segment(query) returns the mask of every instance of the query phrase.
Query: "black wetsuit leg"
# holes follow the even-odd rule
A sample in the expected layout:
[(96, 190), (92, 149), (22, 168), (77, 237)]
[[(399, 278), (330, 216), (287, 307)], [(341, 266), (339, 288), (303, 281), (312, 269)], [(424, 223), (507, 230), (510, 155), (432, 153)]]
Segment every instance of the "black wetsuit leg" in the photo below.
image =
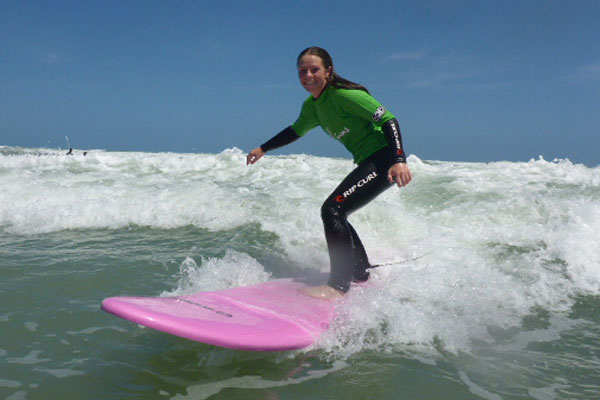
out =
[(387, 173), (389, 168), (394, 162), (390, 156), (389, 149), (384, 148), (371, 156), (353, 170), (331, 194), (323, 204), (321, 211), (330, 258), (331, 270), (328, 285), (344, 292), (348, 291), (351, 281), (366, 281), (369, 275), (367, 270), (370, 266), (367, 255), (358, 235), (347, 219), (350, 214), (368, 203), (391, 186), (387, 179)]

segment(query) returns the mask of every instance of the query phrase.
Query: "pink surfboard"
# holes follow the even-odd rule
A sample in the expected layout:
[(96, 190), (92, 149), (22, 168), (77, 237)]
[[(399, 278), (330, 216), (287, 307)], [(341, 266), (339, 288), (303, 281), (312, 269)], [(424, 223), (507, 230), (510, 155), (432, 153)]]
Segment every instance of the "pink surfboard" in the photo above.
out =
[(102, 303), (102, 309), (124, 319), (164, 332), (192, 340), (226, 348), (256, 351), (277, 351), (299, 349), (312, 345), (324, 331), (328, 329), (333, 312), (334, 301), (309, 297), (298, 290), (306, 286), (291, 279), (283, 279), (266, 282), (256, 285), (209, 292), (202, 292), (191, 295), (168, 297), (113, 297), (105, 299)]

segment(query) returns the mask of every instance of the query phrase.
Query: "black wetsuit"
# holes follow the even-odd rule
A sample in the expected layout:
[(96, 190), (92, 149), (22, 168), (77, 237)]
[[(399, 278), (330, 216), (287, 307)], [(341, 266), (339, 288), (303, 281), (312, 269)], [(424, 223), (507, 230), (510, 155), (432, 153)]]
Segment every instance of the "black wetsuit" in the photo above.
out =
[(388, 169), (396, 162), (385, 147), (369, 157), (352, 171), (329, 196), (321, 207), (321, 214), (324, 225), (331, 263), (331, 271), (328, 285), (344, 292), (348, 290), (351, 281), (366, 281), (370, 275), (367, 270), (370, 266), (365, 249), (356, 231), (347, 219), (349, 215), (365, 205), (391, 186), (387, 178)]
[(331, 264), (331, 272), (328, 285), (344, 292), (348, 290), (352, 281), (364, 281), (368, 279), (370, 266), (366, 252), (357, 233), (347, 219), (350, 214), (368, 203), (392, 185), (387, 178), (388, 170), (393, 164), (406, 162), (398, 123), (392, 114), (366, 92), (359, 90), (350, 90), (328, 87), (318, 99), (309, 98), (305, 101), (299, 118), (293, 125), (285, 129), (260, 147), (266, 152), (295, 141), (316, 126), (320, 126), (331, 136), (343, 143), (353, 155), (357, 166), (336, 188), (322, 205), (321, 211)]

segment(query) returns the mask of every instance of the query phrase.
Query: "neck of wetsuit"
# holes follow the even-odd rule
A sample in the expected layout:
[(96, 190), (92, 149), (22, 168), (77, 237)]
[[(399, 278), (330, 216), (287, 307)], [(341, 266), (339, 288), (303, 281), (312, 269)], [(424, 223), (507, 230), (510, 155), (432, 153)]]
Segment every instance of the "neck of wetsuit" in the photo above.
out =
[(316, 100), (324, 93), (329, 86), (329, 84), (328, 82), (322, 90), (317, 97), (314, 97), (313, 95), (313, 99)]

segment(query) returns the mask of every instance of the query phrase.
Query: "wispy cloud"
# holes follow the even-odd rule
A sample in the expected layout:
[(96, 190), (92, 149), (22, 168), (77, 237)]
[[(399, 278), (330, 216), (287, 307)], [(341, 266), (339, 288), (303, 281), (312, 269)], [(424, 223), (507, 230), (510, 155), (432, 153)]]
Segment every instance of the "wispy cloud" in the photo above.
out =
[(475, 76), (476, 74), (472, 72), (461, 72), (441, 71), (435, 72), (430, 71), (413, 74), (410, 84), (411, 87), (429, 88), (442, 87), (452, 83), (454, 84), (458, 82), (465, 81)]
[(425, 53), (417, 51), (411, 52), (399, 52), (388, 54), (384, 59), (384, 61), (422, 61), (425, 57)]
[(483, 91), (495, 90), (507, 86), (505, 83), (497, 80), (496, 74), (505, 68), (500, 67), (488, 66), (478, 55), (453, 53), (443, 54), (432, 54), (420, 51), (400, 52), (389, 54), (384, 60), (389, 62), (398, 61), (410, 61), (410, 64), (404, 62), (405, 75), (408, 80), (407, 86), (414, 88), (442, 90)]
[(495, 80), (489, 80), (489, 76), (482, 72), (475, 71), (465, 72), (458, 72), (440, 71), (442, 72), (424, 73), (418, 75), (414, 75), (408, 85), (413, 88), (431, 89), (445, 91), (476, 92), (497, 90), (508, 86), (507, 83)]
[(64, 62), (64, 57), (62, 57), (58, 54), (53, 52), (42, 52), (39, 54), (41, 59), (42, 63), (47, 64), (57, 64), (63, 62)]
[(570, 76), (571, 79), (577, 81), (589, 81), (600, 82), (600, 60), (594, 64), (583, 66), (581, 67)]
[(259, 90), (278, 91), (282, 91), (297, 90), (297, 85), (274, 83), (266, 83), (268, 84), (244, 85), (234, 85), (233, 88), (234, 90), (245, 91), (255, 91)]

